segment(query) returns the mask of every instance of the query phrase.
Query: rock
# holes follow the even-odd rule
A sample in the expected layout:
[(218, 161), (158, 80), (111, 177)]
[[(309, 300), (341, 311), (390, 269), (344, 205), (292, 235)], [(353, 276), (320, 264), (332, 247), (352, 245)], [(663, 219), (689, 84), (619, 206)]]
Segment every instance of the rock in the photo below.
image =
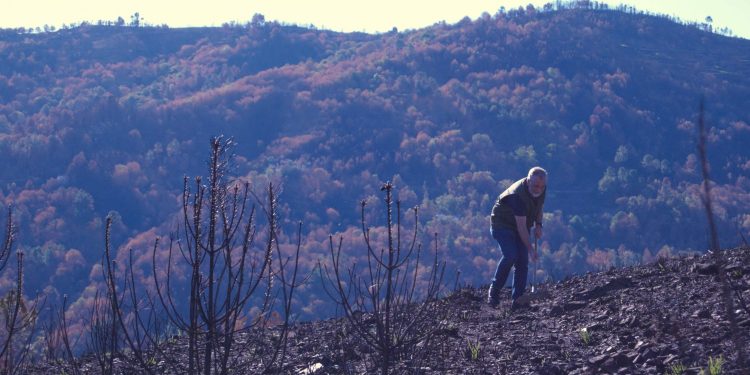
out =
[(607, 354), (603, 354), (598, 356), (593, 357), (588, 360), (588, 363), (595, 366), (599, 366), (600, 365), (609, 359), (611, 357)]
[(631, 327), (635, 327), (640, 325), (639, 321), (635, 315), (633, 315), (625, 317), (618, 322), (618, 325), (622, 326)]
[(599, 321), (606, 320), (610, 317), (610, 313), (606, 312), (603, 312), (594, 317), (594, 319)]
[(697, 272), (699, 274), (703, 275), (707, 275), (718, 274), (718, 267), (716, 264), (710, 263), (698, 263), (693, 266), (693, 272)]
[(710, 317), (710, 312), (706, 309), (701, 308), (701, 309), (696, 310), (691, 316), (691, 317), (705, 319)]
[(736, 276), (740, 276), (736, 278), (740, 278), (742, 277), (743, 265), (740, 263), (731, 263), (733, 264), (728, 264), (725, 268), (725, 269), (730, 275), (738, 272), (740, 273)]
[(596, 287), (579, 295), (579, 299), (588, 300), (592, 299), (599, 298), (612, 291), (632, 287), (634, 284), (630, 277), (619, 277), (613, 279), (609, 281), (604, 285)]
[(679, 356), (675, 354), (670, 354), (663, 360), (663, 364), (666, 365), (668, 365), (675, 361), (675, 360), (679, 359)]
[(458, 335), (459, 330), (457, 326), (446, 326), (448, 327), (441, 328), (435, 331), (436, 336), (437, 335), (441, 335), (451, 337), (459, 337), (459, 333)]
[(616, 362), (614, 358), (610, 357), (599, 367), (602, 369), (607, 370), (607, 372), (611, 372), (611, 370), (615, 369), (617, 366)]
[(302, 375), (307, 375), (314, 374), (323, 369), (325, 367), (320, 363), (315, 363), (297, 372), (297, 374)]
[(613, 356), (612, 357), (616, 366), (614, 367), (619, 367), (626, 366), (632, 363), (628, 356), (625, 352), (619, 352)]
[(701, 353), (705, 352), (705, 346), (701, 343), (694, 343), (690, 345), (690, 351), (696, 353)]
[(358, 351), (361, 353), (370, 354), (368, 353), (373, 353), (374, 351), (372, 347), (364, 343), (360, 343), (358, 347)]
[(645, 341), (638, 341), (634, 347), (635, 350), (641, 351), (644, 349), (652, 346), (649, 342)]
[(646, 349), (642, 350), (634, 360), (633, 359), (634, 363), (646, 363), (650, 360), (655, 358), (656, 357), (656, 353), (649, 348), (644, 348)]
[(563, 315), (565, 311), (564, 307), (563, 307), (559, 305), (555, 305), (554, 307), (553, 305), (549, 312), (549, 315), (553, 317), (557, 317)]
[(659, 326), (655, 323), (653, 323), (647, 327), (643, 332), (644, 335), (648, 337), (653, 337), (659, 330)]
[(650, 358), (645, 361), (645, 365), (648, 366), (655, 366), (658, 364), (660, 364), (660, 361), (656, 358)]
[(574, 301), (570, 302), (566, 302), (563, 307), (564, 311), (567, 312), (573, 311), (584, 308), (588, 305), (586, 302)]
[(545, 364), (547, 365), (542, 365), (537, 371), (537, 375), (562, 375), (566, 374), (566, 372), (558, 366), (553, 364)]

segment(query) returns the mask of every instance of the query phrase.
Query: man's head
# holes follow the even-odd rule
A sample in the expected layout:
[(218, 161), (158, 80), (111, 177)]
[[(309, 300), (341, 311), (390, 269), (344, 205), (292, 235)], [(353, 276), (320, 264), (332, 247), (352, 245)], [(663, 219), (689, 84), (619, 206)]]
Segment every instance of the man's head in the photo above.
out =
[(546, 187), (547, 177), (547, 172), (543, 168), (539, 167), (534, 167), (529, 170), (527, 178), (528, 187), (529, 191), (534, 198), (541, 196), (544, 192)]

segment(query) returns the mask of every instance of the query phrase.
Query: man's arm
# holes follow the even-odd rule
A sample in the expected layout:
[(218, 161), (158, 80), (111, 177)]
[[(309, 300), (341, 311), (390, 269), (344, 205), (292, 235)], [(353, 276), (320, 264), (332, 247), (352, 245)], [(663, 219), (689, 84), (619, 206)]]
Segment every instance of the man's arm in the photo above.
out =
[(543, 206), (539, 209), (537, 217), (535, 221), (537, 223), (541, 224), (543, 219)]
[(519, 234), (521, 239), (527, 250), (531, 256), (532, 260), (536, 261), (537, 254), (533, 250), (530, 240), (529, 236), (529, 232), (526, 226), (526, 216), (515, 216), (516, 223)]

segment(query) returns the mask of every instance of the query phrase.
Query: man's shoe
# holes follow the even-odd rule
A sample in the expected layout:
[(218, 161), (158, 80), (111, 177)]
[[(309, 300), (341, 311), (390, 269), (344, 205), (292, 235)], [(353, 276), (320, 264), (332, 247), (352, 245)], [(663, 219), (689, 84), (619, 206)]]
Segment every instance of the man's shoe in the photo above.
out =
[(494, 308), (498, 306), (499, 302), (499, 294), (492, 285), (491, 287), (490, 285), (488, 292), (488, 297), (487, 302), (490, 307)]

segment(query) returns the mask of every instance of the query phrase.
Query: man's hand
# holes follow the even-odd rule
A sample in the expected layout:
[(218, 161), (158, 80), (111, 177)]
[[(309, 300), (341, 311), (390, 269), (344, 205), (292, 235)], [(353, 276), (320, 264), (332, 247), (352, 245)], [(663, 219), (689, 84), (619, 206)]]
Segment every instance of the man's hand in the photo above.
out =
[(541, 225), (535, 225), (534, 234), (536, 239), (538, 239), (542, 237), (543, 233), (543, 229)]

